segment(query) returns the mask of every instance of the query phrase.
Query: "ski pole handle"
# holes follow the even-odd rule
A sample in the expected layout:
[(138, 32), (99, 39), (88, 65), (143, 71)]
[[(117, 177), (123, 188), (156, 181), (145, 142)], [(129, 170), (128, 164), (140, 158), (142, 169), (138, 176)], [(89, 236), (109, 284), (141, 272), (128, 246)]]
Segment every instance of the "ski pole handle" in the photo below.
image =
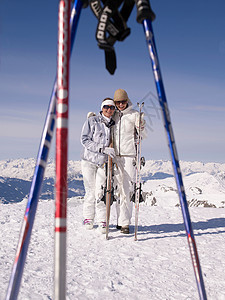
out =
[(141, 24), (145, 19), (148, 19), (152, 21), (156, 18), (155, 14), (151, 8), (149, 0), (135, 0), (135, 2), (137, 9), (137, 14), (136, 18), (137, 22)]

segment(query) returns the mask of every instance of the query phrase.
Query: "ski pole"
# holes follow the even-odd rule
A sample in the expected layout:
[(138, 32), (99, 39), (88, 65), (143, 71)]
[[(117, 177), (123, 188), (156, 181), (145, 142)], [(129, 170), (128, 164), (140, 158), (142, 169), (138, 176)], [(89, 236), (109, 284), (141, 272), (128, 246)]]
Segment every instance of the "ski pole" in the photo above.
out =
[(107, 178), (106, 195), (106, 238), (108, 241), (109, 237), (109, 230), (110, 212), (111, 205), (112, 189), (112, 170), (113, 166), (112, 159), (108, 154), (107, 171)]
[(54, 299), (59, 300), (66, 299), (66, 248), (67, 226), (67, 196), (68, 192), (67, 177), (68, 155), (68, 128), (69, 106), (69, 68), (70, 46), (70, 31), (69, 20), (71, 1), (69, 0), (60, 0), (58, 14), (58, 43), (57, 66), (57, 101), (56, 110), (57, 114), (56, 123), (56, 172), (55, 195), (55, 270)]
[[(108, 154), (107, 169), (106, 188), (106, 227), (106, 238), (108, 241), (109, 237), (109, 230), (110, 212), (112, 200), (112, 194), (113, 184), (112, 180), (113, 176), (113, 163), (112, 159)], [(113, 147), (114, 142), (113, 139), (113, 135), (112, 128), (110, 128), (110, 136), (111, 142), (109, 147)]]
[(166, 97), (163, 83), (161, 74), (154, 36), (151, 22), (151, 18), (148, 19), (144, 18), (143, 20), (139, 19), (139, 23), (142, 23), (146, 39), (150, 57), (159, 101), (161, 108), (163, 121), (168, 143), (174, 174), (178, 191), (184, 222), (189, 247), (193, 266), (198, 290), (200, 299), (207, 299), (203, 278), (198, 254), (190, 217), (185, 191), (183, 183), (181, 171), (174, 137), (169, 110)]
[(142, 104), (138, 103), (139, 111), (139, 120), (138, 124), (139, 124), (137, 141), (136, 146), (137, 146), (136, 163), (136, 182), (135, 201), (135, 223), (134, 240), (137, 241), (138, 222), (139, 208), (140, 197), (141, 189), (141, 178), (140, 174), (141, 168), (141, 112), (144, 105), (144, 102), (140, 103)]
[[(37, 207), (39, 196), (41, 191), (44, 174), (46, 167), (53, 134), (55, 126), (56, 104), (56, 81), (55, 79), (52, 92), (46, 117), (38, 153), (37, 158), (34, 174), (31, 185), (30, 191), (26, 208), (23, 222), (20, 233), (19, 242), (18, 241), (16, 256), (13, 265), (11, 275), (7, 292), (6, 296), (6, 300), (13, 300), (17, 299), (19, 291), (21, 281), (28, 248)], [(82, 0), (76, 0), (73, 6), (71, 13), (70, 25), (71, 27), (71, 53), (74, 42), (79, 19), (82, 7)]]

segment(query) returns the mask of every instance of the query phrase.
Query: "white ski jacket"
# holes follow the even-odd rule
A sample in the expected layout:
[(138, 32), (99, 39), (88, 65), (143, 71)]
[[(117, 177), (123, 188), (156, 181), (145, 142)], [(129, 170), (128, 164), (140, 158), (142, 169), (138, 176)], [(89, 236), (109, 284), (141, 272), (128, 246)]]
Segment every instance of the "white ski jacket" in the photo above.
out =
[[(115, 152), (117, 156), (135, 156), (136, 154), (136, 144), (137, 130), (137, 126), (139, 118), (139, 114), (138, 111), (137, 111), (132, 108), (132, 104), (129, 99), (128, 103), (128, 107), (125, 110), (121, 111), (117, 110), (114, 115), (113, 118), (115, 121), (115, 125), (113, 130), (114, 134), (113, 133), (114, 139), (114, 146)], [(141, 126), (141, 134), (142, 138), (146, 138), (146, 132), (144, 126), (145, 125)], [(142, 123), (143, 125), (145, 123), (143, 119), (143, 113), (142, 115)]]

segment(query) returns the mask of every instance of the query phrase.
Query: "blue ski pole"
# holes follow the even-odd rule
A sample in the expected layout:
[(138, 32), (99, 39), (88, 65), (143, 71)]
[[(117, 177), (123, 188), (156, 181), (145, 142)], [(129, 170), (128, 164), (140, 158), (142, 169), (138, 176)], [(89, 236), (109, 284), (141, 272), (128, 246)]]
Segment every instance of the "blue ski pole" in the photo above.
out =
[(181, 208), (183, 216), (185, 228), (194, 270), (197, 285), (200, 299), (207, 299), (198, 253), (195, 240), (193, 231), (184, 187), (182, 177), (174, 136), (166, 97), (160, 69), (159, 63), (153, 31), (151, 22), (153, 21), (155, 17), (154, 13), (151, 9), (149, 1), (144, 0), (142, 1), (136, 1), (137, 7), (137, 21), (143, 24), (143, 28), (145, 34), (153, 71), (157, 92), (159, 101), (161, 108), (163, 121), (168, 143), (175, 178), (179, 196)]
[[(39, 196), (41, 192), (42, 185), (50, 148), (55, 126), (56, 108), (56, 91), (57, 85), (55, 80), (46, 117), (38, 153), (37, 158), (36, 165), (32, 182), (23, 222), (18, 243), (16, 257), (13, 266), (8, 288), (6, 298), (6, 300), (13, 300), (17, 299), (19, 291), (21, 281), (28, 248), (37, 207)], [(70, 23), (71, 37), (71, 54), (72, 51), (79, 19), (82, 7), (83, 4), (81, 0), (76, 0), (73, 6), (71, 13)]]

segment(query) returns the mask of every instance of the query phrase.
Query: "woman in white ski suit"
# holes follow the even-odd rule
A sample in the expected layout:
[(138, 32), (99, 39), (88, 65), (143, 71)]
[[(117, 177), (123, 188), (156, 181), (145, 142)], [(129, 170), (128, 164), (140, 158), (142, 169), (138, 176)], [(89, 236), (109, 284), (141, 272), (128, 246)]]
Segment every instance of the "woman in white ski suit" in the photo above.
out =
[[(115, 90), (114, 99), (117, 109), (113, 117), (115, 123), (113, 132), (114, 142), (114, 147), (116, 156), (115, 161), (117, 167), (114, 173), (114, 178), (116, 189), (116, 195), (119, 200), (117, 204), (117, 228), (121, 230), (122, 233), (129, 233), (129, 227), (132, 215), (132, 206), (131, 197), (134, 192), (135, 172), (136, 145), (135, 141), (137, 136), (139, 121), (139, 113), (132, 108), (132, 104), (127, 95), (126, 91), (122, 89)], [(142, 114), (141, 121), (141, 133), (143, 139), (146, 135), (144, 126), (145, 122)]]
[(114, 124), (114, 122), (111, 117), (115, 109), (115, 104), (111, 98), (105, 98), (101, 105), (101, 111), (98, 116), (92, 116), (87, 119), (83, 126), (81, 136), (81, 143), (84, 147), (82, 157), (81, 165), (85, 190), (85, 197), (83, 207), (84, 226), (88, 229), (92, 229), (95, 215), (95, 204), (96, 206), (96, 218), (99, 228), (103, 233), (105, 232), (106, 210), (104, 201), (101, 201), (106, 180), (105, 167), (105, 163), (109, 154), (112, 157), (116, 156), (113, 148), (108, 147), (110, 143), (110, 139), (111, 129)]

